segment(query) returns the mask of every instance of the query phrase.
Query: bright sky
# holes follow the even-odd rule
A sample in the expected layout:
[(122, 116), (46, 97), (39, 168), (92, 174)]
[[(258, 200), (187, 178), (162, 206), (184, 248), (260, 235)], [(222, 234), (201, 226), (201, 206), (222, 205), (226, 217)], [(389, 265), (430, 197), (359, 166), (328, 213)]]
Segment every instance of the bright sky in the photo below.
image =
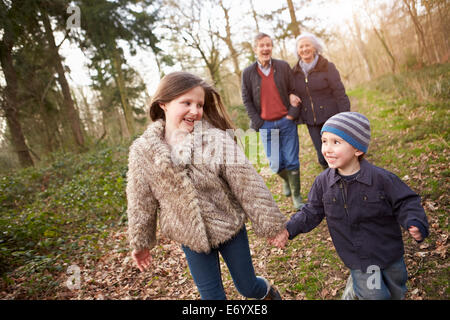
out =
[[(314, 5), (302, 12), (299, 10), (297, 18), (300, 19), (305, 16), (320, 16), (326, 25), (320, 26), (327, 29), (333, 28), (338, 25), (343, 25), (347, 19), (351, 18), (352, 14), (352, 10), (356, 10), (364, 0), (335, 0), (333, 1), (326, 1), (324, 6)], [(66, 41), (62, 46), (60, 52), (66, 59), (66, 64), (71, 70), (69, 80), (73, 86), (86, 86), (90, 84), (90, 80), (87, 68), (85, 66), (86, 60), (80, 49)], [(151, 53), (145, 52), (140, 52), (136, 57), (129, 57), (128, 61), (141, 75), (146, 83), (150, 94), (154, 92), (159, 81), (159, 73), (155, 62)], [(281, 5), (285, 5), (285, 1), (261, 0), (252, 0), (258, 13), (269, 12), (281, 7)], [(249, 8), (249, 1), (242, 3), (242, 0), (228, 0), (237, 5), (241, 10), (245, 10), (245, 7)], [(284, 16), (286, 20), (290, 20), (289, 13), (285, 9)], [(253, 23), (253, 21), (249, 16), (249, 23)], [(385, 0), (375, 0), (381, 2)]]

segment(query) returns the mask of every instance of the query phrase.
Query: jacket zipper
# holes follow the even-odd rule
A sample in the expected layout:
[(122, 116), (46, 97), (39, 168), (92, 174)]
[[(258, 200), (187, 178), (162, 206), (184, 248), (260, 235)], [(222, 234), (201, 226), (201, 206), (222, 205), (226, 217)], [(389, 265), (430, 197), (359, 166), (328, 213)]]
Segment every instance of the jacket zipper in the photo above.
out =
[(312, 97), (311, 97), (308, 85), (308, 79), (306, 75), (305, 77), (305, 82), (307, 91), (310, 101), (312, 109), (313, 115), (314, 124), (316, 124), (316, 122), (317, 122), (314, 108), (314, 104), (312, 100)]
[(346, 199), (344, 189), (343, 183), (341, 180), (339, 186), (340, 187), (342, 196), (344, 203), (344, 207), (346, 212), (347, 218), (348, 216), (348, 208)]

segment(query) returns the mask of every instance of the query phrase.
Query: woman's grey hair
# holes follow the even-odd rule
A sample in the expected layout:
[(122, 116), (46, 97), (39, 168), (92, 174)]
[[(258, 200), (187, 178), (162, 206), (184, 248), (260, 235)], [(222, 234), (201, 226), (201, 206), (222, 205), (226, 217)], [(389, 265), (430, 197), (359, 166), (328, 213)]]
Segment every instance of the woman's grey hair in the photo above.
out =
[(318, 54), (322, 54), (323, 50), (323, 48), (322, 41), (317, 37), (313, 34), (308, 32), (303, 32), (303, 33), (299, 35), (296, 39), (295, 52), (296, 56), (300, 59), (300, 57), (298, 54), (298, 45), (300, 40), (306, 38), (310, 41)]

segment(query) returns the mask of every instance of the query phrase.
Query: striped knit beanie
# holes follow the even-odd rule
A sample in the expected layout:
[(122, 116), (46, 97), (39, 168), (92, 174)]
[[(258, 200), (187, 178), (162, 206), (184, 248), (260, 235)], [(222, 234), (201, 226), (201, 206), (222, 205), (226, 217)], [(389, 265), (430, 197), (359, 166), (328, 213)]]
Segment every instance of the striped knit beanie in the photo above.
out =
[(362, 114), (355, 112), (341, 112), (328, 119), (324, 124), (321, 130), (321, 134), (324, 132), (329, 132), (337, 135), (359, 150), (365, 153), (367, 152), (370, 140), (370, 124), (368, 119)]

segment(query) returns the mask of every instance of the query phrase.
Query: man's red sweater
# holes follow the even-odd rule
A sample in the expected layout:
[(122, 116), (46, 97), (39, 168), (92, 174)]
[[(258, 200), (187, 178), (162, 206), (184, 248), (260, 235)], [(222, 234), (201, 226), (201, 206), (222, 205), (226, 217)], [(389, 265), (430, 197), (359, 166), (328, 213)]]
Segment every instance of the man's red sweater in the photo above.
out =
[(273, 71), (273, 67), (272, 67), (268, 76), (265, 76), (261, 70), (257, 68), (258, 72), (261, 77), (261, 86), (260, 90), (261, 94), (261, 119), (266, 120), (272, 121), (280, 119), (288, 114), (288, 110), (283, 103), (275, 83), (274, 78)]

